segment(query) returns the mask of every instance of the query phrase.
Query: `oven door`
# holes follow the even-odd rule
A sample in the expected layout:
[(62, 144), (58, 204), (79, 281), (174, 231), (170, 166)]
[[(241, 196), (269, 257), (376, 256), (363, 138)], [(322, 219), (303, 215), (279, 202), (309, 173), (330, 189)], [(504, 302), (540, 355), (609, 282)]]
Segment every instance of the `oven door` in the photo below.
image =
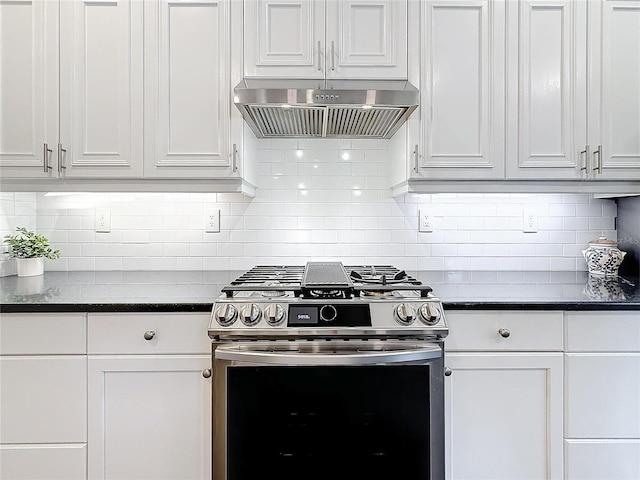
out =
[(439, 342), (352, 340), (317, 340), (313, 341), (256, 341), (214, 345), (214, 440), (214, 480), (254, 480), (260, 478), (323, 480), (383, 479), (440, 480), (444, 477), (444, 417), (443, 346)]

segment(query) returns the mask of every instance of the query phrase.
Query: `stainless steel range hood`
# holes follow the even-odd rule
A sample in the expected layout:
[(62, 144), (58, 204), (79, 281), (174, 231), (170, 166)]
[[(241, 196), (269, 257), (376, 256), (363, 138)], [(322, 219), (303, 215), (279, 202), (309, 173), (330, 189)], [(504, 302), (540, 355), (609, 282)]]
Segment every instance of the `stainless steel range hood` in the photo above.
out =
[(245, 79), (234, 88), (234, 102), (255, 134), (259, 138), (390, 138), (418, 106), (419, 92), (411, 83), (400, 80), (292, 80), (270, 79)]

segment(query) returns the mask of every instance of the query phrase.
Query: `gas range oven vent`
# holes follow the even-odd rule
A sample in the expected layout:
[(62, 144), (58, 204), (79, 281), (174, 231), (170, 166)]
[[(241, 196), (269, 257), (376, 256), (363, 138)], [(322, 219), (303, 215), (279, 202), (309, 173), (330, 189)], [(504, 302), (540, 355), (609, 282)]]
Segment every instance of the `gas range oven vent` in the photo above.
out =
[(387, 137), (393, 126), (400, 120), (407, 110), (406, 108), (390, 107), (381, 107), (365, 109), (360, 107), (354, 108), (340, 107), (342, 108), (328, 107), (327, 131), (326, 137), (353, 137), (376, 138), (382, 139)]
[(282, 108), (278, 106), (260, 105), (249, 105), (245, 108), (264, 138), (301, 137), (324, 137), (324, 130), (326, 109), (322, 107), (304, 107), (292, 106), (288, 108)]

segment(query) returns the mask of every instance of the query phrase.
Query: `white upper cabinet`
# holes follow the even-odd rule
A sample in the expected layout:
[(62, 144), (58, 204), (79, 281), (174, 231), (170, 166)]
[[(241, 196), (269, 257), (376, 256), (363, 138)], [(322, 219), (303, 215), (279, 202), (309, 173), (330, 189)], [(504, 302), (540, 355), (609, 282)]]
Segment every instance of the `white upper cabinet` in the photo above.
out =
[(2, 176), (19, 177), (46, 178), (53, 174), (46, 166), (52, 161), (50, 149), (57, 149), (58, 135), (58, 95), (57, 2), (25, 1), (0, 1), (0, 171)]
[(508, 178), (538, 179), (640, 180), (640, 57), (640, 2), (635, 0), (595, 0), (578, 2), (570, 0), (521, 0), (507, 4), (510, 29), (508, 41), (509, 105), (507, 138)]
[(60, 145), (57, 153), (61, 177), (141, 177), (143, 142), (142, 136), (143, 118), (142, 94), (143, 82), (142, 55), (142, 2), (126, 0), (108, 0), (99, 2), (79, 1), (60, 1)]
[(244, 15), (244, 38), (245, 76), (301, 78), (376, 78), (403, 79), (407, 77), (407, 0), (246, 0)]
[(412, 152), (414, 163), (411, 175), (431, 179), (451, 179), (468, 178), (473, 179), (502, 178), (504, 174), (504, 138), (503, 134), (504, 114), (504, 0), (431, 0), (424, 3), (422, 14), (422, 44), (424, 48), (422, 55), (421, 88), (421, 139)]
[(145, 177), (206, 178), (235, 175), (236, 169), (232, 163), (234, 153), (230, 147), (230, 61), (228, 3), (220, 0), (178, 2), (166, 0), (145, 1)]
[[(18, 191), (61, 189), (81, 190), (240, 191), (253, 195), (251, 162), (243, 162), (243, 126), (239, 121), (232, 122), (231, 82), (242, 77), (240, 60), (233, 77), (231, 62), (232, 43), (236, 44), (234, 54), (239, 60), (242, 55), (242, 3), (228, 0), (83, 0), (0, 0), (0, 168), (2, 189)], [(237, 20), (231, 29), (231, 7)]]
[(591, 153), (588, 175), (596, 179), (627, 179), (640, 180), (640, 0), (599, 0), (590, 3), (589, 44), (590, 58), (589, 81), (589, 132), (588, 141)]
[(407, 78), (407, 2), (403, 0), (331, 0), (326, 3), (327, 8), (326, 37), (326, 59), (325, 68), (328, 78)]
[(510, 31), (511, 35), (509, 39), (510, 120), (508, 124), (508, 177), (513, 178), (582, 178), (581, 162), (586, 162), (587, 152), (579, 153), (586, 146), (586, 105), (585, 101), (586, 51), (586, 24), (587, 2), (568, 0), (522, 0), (508, 4)]
[(410, 2), (408, 19), (419, 15), (419, 32), (416, 36), (409, 21), (409, 59), (419, 59), (419, 73), (409, 64), (409, 80), (419, 79), (421, 98), (419, 121), (410, 117), (406, 128), (391, 141), (393, 164), (391, 179), (393, 193), (426, 192), (501, 191), (505, 192), (574, 191), (601, 193), (637, 193), (640, 179), (640, 19), (640, 0), (425, 0), (416, 6)]
[(142, 3), (123, 0), (93, 2), (21, 1), (0, 2), (2, 29), (2, 120), (0, 140), (2, 176), (23, 178), (110, 177), (138, 177), (142, 175)]
[(246, 76), (261, 76), (307, 78), (324, 78), (325, 12), (324, 2), (304, 0), (246, 0), (244, 6), (244, 38), (245, 72)]

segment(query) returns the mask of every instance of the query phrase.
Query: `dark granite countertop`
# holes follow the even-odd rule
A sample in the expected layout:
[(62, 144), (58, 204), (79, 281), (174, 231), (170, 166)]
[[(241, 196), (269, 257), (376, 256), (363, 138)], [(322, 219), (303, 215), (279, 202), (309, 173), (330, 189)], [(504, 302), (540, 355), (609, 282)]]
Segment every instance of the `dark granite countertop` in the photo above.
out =
[[(0, 279), (0, 308), (2, 312), (132, 311), (210, 311), (214, 300), (219, 294), (221, 288), (244, 272), (238, 271), (116, 271), (112, 272), (48, 272), (38, 277), (4, 277)], [(603, 278), (589, 275), (585, 272), (552, 272), (421, 271), (409, 273), (433, 288), (434, 292), (443, 302), (446, 309), (511, 309), (544, 310), (640, 310), (640, 279), (635, 277)]]

